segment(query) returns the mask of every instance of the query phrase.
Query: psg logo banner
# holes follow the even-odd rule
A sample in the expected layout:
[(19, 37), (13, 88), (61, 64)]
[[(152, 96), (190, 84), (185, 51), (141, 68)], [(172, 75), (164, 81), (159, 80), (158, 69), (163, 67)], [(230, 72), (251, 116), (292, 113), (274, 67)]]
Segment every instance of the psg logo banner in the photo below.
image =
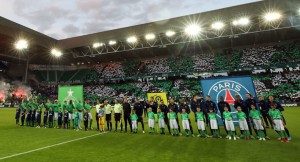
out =
[[(237, 95), (237, 94), (241, 96), (241, 99), (245, 100), (246, 98), (246, 93), (248, 93), (252, 94), (254, 98), (256, 98), (256, 94), (253, 82), (251, 77), (250, 76), (246, 76), (242, 77), (233, 77), (221, 78), (205, 79), (201, 80), (201, 83), (204, 99), (206, 95), (210, 96), (212, 101), (216, 103), (216, 106), (220, 100), (221, 95), (227, 103), (228, 102), (231, 108), (231, 111), (233, 115), (233, 119), (235, 124), (238, 124), (236, 114), (237, 110), (234, 107), (235, 96)], [(218, 123), (219, 125), (223, 125), (220, 112), (218, 110)]]

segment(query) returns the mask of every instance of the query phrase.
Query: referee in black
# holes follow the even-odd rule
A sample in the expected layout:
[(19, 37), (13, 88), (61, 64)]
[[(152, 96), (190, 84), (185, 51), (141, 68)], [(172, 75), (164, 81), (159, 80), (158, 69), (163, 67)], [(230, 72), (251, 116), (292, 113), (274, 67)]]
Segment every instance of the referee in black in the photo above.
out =
[(124, 119), (125, 125), (125, 134), (127, 131), (127, 122), (128, 122), (130, 127), (130, 131), (132, 132), (132, 128), (130, 116), (131, 112), (131, 106), (128, 102), (127, 98), (124, 98), (123, 101), (123, 106), (122, 104), (123, 108)]

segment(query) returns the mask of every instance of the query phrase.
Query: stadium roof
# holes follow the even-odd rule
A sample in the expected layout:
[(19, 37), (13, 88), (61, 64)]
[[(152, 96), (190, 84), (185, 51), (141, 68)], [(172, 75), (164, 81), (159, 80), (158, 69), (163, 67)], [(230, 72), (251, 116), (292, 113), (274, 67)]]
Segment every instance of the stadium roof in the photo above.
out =
[[(108, 31), (60, 40), (57, 40), (4, 18), (0, 17), (0, 55), (2, 60), (13, 62), (21, 62), (26, 61), (26, 54), (20, 54), (14, 48), (13, 44), (19, 38), (26, 38), (31, 43), (27, 53), (30, 57), (30, 64), (64, 64), (68, 65), (79, 62), (89, 62), (93, 63), (100, 62), (119, 61), (137, 59), (142, 59), (154, 57), (171, 56), (175, 56), (187, 54), (197, 54), (197, 51), (210, 51), (216, 49), (225, 49), (243, 46), (299, 39), (300, 31), (297, 25), (300, 24), (300, 17), (290, 15), (296, 15), (300, 7), (300, 2), (297, 0), (267, 0), (212, 11), (180, 17), (139, 25)], [(146, 33), (153, 33), (160, 37), (157, 41), (163, 42), (165, 38), (161, 38), (163, 34), (168, 30), (174, 30), (177, 34), (184, 30), (184, 27), (190, 23), (198, 23), (205, 28), (209, 28), (212, 22), (218, 20), (223, 20), (226, 24), (224, 32), (216, 36), (208, 35), (202, 36), (206, 38), (195, 42), (180, 37), (180, 43), (176, 43), (159, 46), (150, 46), (146, 48), (147, 42), (143, 39)], [(279, 10), (285, 16), (280, 23), (266, 26), (262, 24), (261, 15), (269, 9)], [(118, 49), (104, 49), (108, 52), (99, 52), (91, 48), (93, 43), (98, 42), (107, 42), (111, 40), (115, 40), (122, 45), (118, 45)], [(233, 20), (243, 16), (249, 16), (251, 23), (251, 29), (243, 28), (243, 31), (239, 31), (230, 25)], [(125, 42), (128, 37), (133, 35), (137, 36), (142, 43), (139, 44), (144, 48), (128, 50), (121, 50), (128, 48)], [(49, 55), (50, 51), (54, 46), (62, 50), (64, 54), (62, 58), (55, 59)]]

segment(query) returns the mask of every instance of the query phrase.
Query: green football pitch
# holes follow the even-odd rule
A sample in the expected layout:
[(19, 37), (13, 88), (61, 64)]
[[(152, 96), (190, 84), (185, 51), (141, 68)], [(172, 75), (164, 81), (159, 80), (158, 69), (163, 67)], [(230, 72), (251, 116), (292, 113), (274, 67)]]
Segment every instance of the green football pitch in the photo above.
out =
[[(300, 161), (300, 133), (299, 129), (300, 119), (300, 108), (286, 108), (284, 115), (287, 121), (287, 125), (292, 136), (292, 142), (288, 143), (280, 143), (277, 139), (276, 133), (272, 129), (267, 129), (268, 134), (271, 139), (266, 141), (252, 140), (246, 141), (244, 140), (230, 141), (224, 138), (222, 139), (187, 137), (183, 136), (178, 137), (156, 134), (152, 135), (147, 133), (147, 124), (145, 121), (145, 134), (141, 134), (140, 123), (139, 125), (139, 134), (123, 133), (109, 133), (99, 134), (96, 130), (88, 131), (81, 131), (24, 127), (16, 127), (14, 117), (16, 109), (0, 108), (0, 161), (10, 161), (14, 162), (19, 161), (36, 161), (40, 162), (47, 161), (55, 162), (64, 161), (174, 161), (244, 161)], [(222, 135), (226, 136), (223, 127), (221, 127)], [(192, 122), (195, 133), (196, 131), (195, 122)], [(94, 129), (97, 124), (94, 122)]]

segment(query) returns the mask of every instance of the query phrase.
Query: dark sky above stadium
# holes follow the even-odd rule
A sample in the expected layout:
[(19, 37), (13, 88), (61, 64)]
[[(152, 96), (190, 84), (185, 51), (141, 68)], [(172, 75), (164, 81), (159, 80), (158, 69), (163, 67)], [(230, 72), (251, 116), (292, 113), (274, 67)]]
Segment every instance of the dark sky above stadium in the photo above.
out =
[(177, 0), (8, 0), (1, 0), (1, 4), (0, 15), (6, 18), (30, 28), (55, 38), (60, 39), (88, 34), (125, 27), (155, 21), (181, 16), (207, 11), (258, 1), (259, 0)]

